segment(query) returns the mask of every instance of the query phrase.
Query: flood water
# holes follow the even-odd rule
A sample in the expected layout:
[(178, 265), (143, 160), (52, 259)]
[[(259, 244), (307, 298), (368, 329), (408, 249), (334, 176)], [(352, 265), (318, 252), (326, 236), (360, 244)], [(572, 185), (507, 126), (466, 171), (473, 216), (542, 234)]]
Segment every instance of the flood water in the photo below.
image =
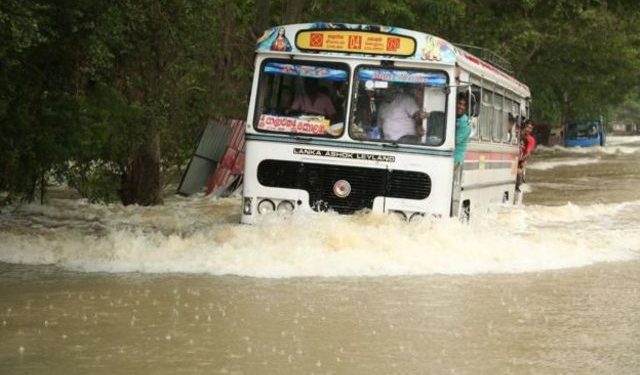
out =
[(240, 198), (169, 197), (164, 206), (151, 208), (94, 205), (65, 197), (64, 190), (54, 191), (48, 204), (4, 208), (0, 216), (0, 374), (195, 374), (639, 374), (640, 366), (640, 137), (610, 137), (608, 147), (588, 149), (539, 148), (529, 168), (524, 206), (504, 205), (466, 225), (450, 219), (404, 224), (392, 217), (367, 215), (345, 217), (331, 214), (296, 216), (286, 221), (275, 218), (253, 226), (239, 225)]

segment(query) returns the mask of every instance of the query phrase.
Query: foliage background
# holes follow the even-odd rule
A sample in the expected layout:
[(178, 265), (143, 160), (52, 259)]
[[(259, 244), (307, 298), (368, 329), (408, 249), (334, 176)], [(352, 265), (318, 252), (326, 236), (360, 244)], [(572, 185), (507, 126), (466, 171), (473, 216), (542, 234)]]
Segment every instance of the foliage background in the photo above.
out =
[(0, 191), (6, 191), (4, 201), (44, 199), (45, 186), (53, 180), (65, 182), (92, 201), (159, 204), (162, 185), (181, 172), (208, 117), (244, 118), (251, 81), (255, 40), (267, 28), (277, 24), (316, 21), (385, 24), (428, 32), (458, 43), (476, 45), (493, 50), (513, 63), (516, 76), (531, 87), (533, 98), (533, 118), (540, 123), (559, 124), (565, 119), (601, 117), (638, 122), (639, 99), (640, 4), (635, 1), (575, 0), (336, 0), (116, 0), (107, 2), (94, 0), (5, 0), (0, 3), (0, 109)]

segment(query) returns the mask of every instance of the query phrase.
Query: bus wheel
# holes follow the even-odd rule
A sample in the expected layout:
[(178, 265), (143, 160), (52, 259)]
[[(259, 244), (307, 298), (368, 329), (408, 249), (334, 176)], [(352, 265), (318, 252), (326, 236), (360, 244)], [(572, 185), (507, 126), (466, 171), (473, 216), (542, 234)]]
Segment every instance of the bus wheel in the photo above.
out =
[(462, 202), (462, 210), (460, 216), (461, 221), (465, 223), (468, 223), (470, 219), (470, 210), (471, 212), (470, 204), (470, 200), (466, 200)]

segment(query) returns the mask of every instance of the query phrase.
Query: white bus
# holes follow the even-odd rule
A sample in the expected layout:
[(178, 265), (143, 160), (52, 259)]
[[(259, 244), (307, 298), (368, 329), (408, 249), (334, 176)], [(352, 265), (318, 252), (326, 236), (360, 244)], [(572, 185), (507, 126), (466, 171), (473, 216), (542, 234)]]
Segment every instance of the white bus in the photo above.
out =
[[(517, 199), (515, 188), (517, 170), (518, 142), (508, 119), (528, 115), (530, 89), (500, 68), (444, 40), (429, 34), (392, 27), (350, 24), (309, 23), (278, 26), (266, 31), (258, 41), (254, 75), (246, 128), (246, 155), (244, 173), (242, 223), (254, 223), (262, 215), (273, 213), (288, 214), (294, 211), (334, 211), (346, 215), (364, 210), (397, 215), (408, 220), (424, 217), (468, 216), (493, 204)], [(454, 172), (454, 154), (456, 98), (460, 92), (470, 98), (468, 112), (474, 129), (465, 156), (461, 174)], [(415, 129), (400, 126), (399, 116), (414, 106), (428, 115), (426, 119), (415, 118)], [(402, 105), (391, 110), (394, 98), (404, 96)]]

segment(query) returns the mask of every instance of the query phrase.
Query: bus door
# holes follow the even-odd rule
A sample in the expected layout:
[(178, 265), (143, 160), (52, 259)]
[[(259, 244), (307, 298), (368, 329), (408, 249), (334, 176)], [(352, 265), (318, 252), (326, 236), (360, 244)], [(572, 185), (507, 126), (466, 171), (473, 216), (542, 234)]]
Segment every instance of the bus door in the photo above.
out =
[[(460, 210), (463, 178), (464, 160), (458, 165), (454, 164), (454, 169), (452, 185), (451, 216), (456, 217), (460, 215), (459, 208)], [(469, 126), (472, 126), (473, 119), (478, 117), (479, 111), (479, 102), (476, 97), (470, 85), (460, 86), (458, 92), (466, 94), (467, 104), (466, 112), (469, 119)], [(468, 217), (468, 214), (469, 206), (463, 208), (465, 217)], [(457, 106), (457, 96), (456, 98), (456, 108)], [(455, 143), (454, 145), (454, 153), (455, 151)], [(457, 120), (457, 114), (456, 116), (456, 122)]]

